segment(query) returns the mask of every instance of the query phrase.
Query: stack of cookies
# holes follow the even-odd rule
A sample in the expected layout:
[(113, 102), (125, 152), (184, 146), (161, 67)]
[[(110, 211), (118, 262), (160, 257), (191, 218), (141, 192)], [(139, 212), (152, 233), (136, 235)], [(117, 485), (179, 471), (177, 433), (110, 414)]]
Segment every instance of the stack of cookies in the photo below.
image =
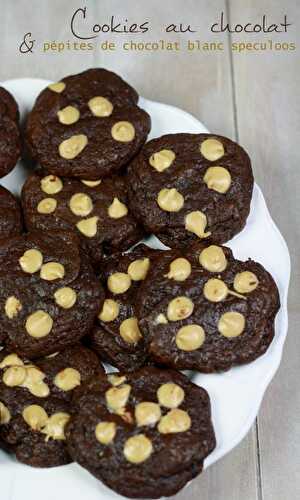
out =
[[(103, 69), (91, 69), (80, 74), (67, 77), (43, 90), (27, 118), (23, 141), (23, 157), (31, 171), (22, 189), (21, 204), (4, 187), (0, 190), (0, 447), (14, 454), (20, 462), (38, 467), (52, 467), (75, 461), (113, 490), (128, 497), (156, 498), (173, 495), (202, 470), (204, 460), (216, 446), (208, 394), (178, 370), (194, 370), (205, 373), (218, 372), (254, 360), (267, 350), (274, 336), (274, 320), (280, 304), (277, 287), (272, 277), (260, 264), (250, 260), (240, 262), (224, 244), (244, 228), (249, 213), (253, 187), (253, 176), (249, 156), (239, 145), (224, 137), (208, 134), (171, 134), (146, 142), (151, 126), (150, 116), (138, 106), (138, 93), (116, 74)], [(21, 154), (17, 104), (7, 91), (0, 88), (0, 175), (4, 176), (13, 168)], [(153, 234), (162, 244), (151, 249), (146, 238)], [(110, 364), (106, 374), (102, 362)]]

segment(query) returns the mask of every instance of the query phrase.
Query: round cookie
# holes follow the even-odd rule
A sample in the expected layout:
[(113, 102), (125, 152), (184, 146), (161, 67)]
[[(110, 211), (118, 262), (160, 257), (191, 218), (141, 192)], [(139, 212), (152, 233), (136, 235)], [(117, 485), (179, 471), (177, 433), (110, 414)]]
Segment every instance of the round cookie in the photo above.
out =
[(33, 363), (28, 360), (21, 358), (15, 353), (1, 352), (0, 357), (0, 437), (1, 447), (16, 454), (17, 459), (24, 463), (38, 467), (49, 467), (66, 464), (71, 461), (66, 448), (64, 428), (71, 415), (70, 401), (74, 390), (91, 377), (105, 373), (96, 355), (78, 343), (61, 352), (47, 357), (38, 359)]
[(158, 258), (141, 287), (136, 304), (136, 314), (151, 356), (158, 363), (179, 369), (193, 369), (204, 372), (227, 370), (233, 366), (253, 361), (267, 350), (274, 336), (274, 320), (280, 305), (277, 287), (271, 275), (259, 264), (249, 259), (244, 262), (235, 259), (229, 248), (199, 243), (184, 251), (166, 251)]
[(19, 129), (19, 115), (18, 106), (13, 96), (4, 88), (0, 86), (0, 177), (3, 177), (9, 173), (15, 166), (21, 154), (21, 141)]
[(0, 239), (6, 238), (20, 234), (22, 230), (22, 218), (21, 214), (20, 207), (16, 199), (7, 189), (0, 185)]
[(89, 380), (92, 376), (104, 374), (104, 370), (97, 355), (89, 349), (78, 343), (71, 346), (62, 351), (43, 357), (35, 359), (34, 362), (20, 356), (16, 352), (11, 352), (6, 349), (0, 352), (0, 383), (7, 387), (13, 388), (18, 392), (24, 392), (40, 398), (52, 397), (69, 401), (71, 400), (74, 389)]
[(222, 243), (228, 241), (244, 227), (249, 212), (253, 186), (253, 177), (250, 160), (246, 152), (236, 143), (224, 137), (207, 134), (174, 134), (162, 136), (147, 143), (128, 168), (128, 178), (130, 206), (137, 219), (142, 223), (147, 231), (153, 233), (166, 245), (173, 248), (183, 247), (201, 239)]
[(22, 202), (26, 227), (30, 230), (36, 229), (46, 231), (58, 229), (76, 231), (80, 238), (83, 247), (88, 253), (94, 263), (98, 263), (105, 253), (109, 254), (127, 249), (142, 238), (143, 232), (140, 225), (136, 222), (128, 208), (127, 188), (123, 178), (114, 176), (109, 179), (104, 179), (96, 181), (83, 181), (75, 179), (61, 178), (52, 175), (44, 177), (33, 175), (28, 178), (23, 187), (22, 194)]
[(105, 300), (99, 312), (97, 322), (89, 336), (91, 348), (99, 354), (103, 360), (123, 371), (133, 371), (145, 364), (147, 354), (144, 341), (135, 316), (134, 308), (141, 285), (146, 276), (153, 261), (161, 252), (140, 244), (129, 253), (119, 254), (105, 260), (103, 267), (104, 269), (102, 277), (105, 290)]
[(95, 379), (74, 393), (74, 415), (68, 425), (66, 433), (69, 452), (72, 458), (111, 488), (120, 494), (134, 498), (155, 498), (175, 494), (189, 480), (201, 471), (203, 461), (215, 446), (215, 438), (211, 420), (209, 398), (205, 390), (193, 384), (185, 375), (169, 370), (162, 370), (152, 367), (145, 367), (138, 371), (125, 375), (118, 373)]
[(66, 347), (75, 343), (89, 331), (103, 301), (103, 291), (86, 258), (79, 250), (77, 237), (71, 233), (50, 231), (41, 233), (35, 232), (0, 242), (0, 317), (1, 331), (6, 332), (10, 348), (29, 358), (35, 358), (59, 351)]
[(28, 118), (26, 130), (26, 140), (28, 149), (32, 158), (38, 162), (45, 172), (60, 176), (77, 177), (89, 180), (97, 180), (119, 170), (129, 162), (136, 154), (144, 143), (150, 130), (151, 122), (149, 115), (136, 105), (138, 97), (136, 92), (117, 75), (104, 69), (98, 68), (89, 70), (79, 74), (70, 76), (55, 84), (51, 84), (41, 92)]
[(0, 439), (1, 447), (10, 452), (15, 453), (17, 460), (28, 465), (36, 467), (53, 467), (63, 465), (72, 462), (66, 447), (65, 438), (65, 427), (70, 418), (70, 404), (62, 399), (51, 398), (41, 399), (30, 395), (24, 394), (17, 395), (14, 389), (0, 386), (0, 410), (1, 415), (0, 432)]

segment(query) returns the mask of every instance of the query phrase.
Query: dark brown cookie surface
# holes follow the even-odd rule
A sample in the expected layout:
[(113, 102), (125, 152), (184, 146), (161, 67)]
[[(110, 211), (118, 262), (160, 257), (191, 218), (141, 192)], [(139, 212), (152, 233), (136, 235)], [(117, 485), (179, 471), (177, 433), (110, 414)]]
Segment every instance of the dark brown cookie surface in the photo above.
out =
[(206, 134), (172, 134), (152, 140), (145, 145), (129, 167), (128, 182), (131, 208), (140, 222), (144, 224), (147, 231), (155, 234), (164, 244), (173, 248), (184, 247), (202, 238), (219, 243), (227, 242), (244, 227), (249, 212), (253, 186), (253, 178), (250, 160), (247, 154), (239, 145), (224, 137)]
[(115, 74), (103, 69), (91, 69), (80, 74), (67, 77), (60, 82), (48, 86), (39, 96), (33, 109), (28, 118), (26, 136), (28, 148), (34, 160), (38, 161), (45, 171), (52, 174), (70, 177), (79, 177), (85, 179), (96, 180), (119, 170), (136, 154), (146, 140), (151, 124), (149, 115), (136, 105), (138, 95), (131, 87)]
[(128, 253), (116, 255), (104, 261), (102, 278), (105, 289), (105, 300), (102, 308), (98, 316), (97, 323), (90, 335), (91, 347), (106, 361), (123, 371), (133, 371), (145, 364), (147, 354), (145, 344), (134, 312), (134, 308), (141, 284), (145, 278), (153, 262), (160, 251), (151, 249), (145, 245), (141, 244)]
[(103, 368), (94, 353), (77, 344), (54, 356), (38, 359), (33, 363), (13, 353), (2, 352), (0, 358), (0, 441), (4, 444), (4, 448), (15, 453), (18, 460), (29, 465), (40, 467), (51, 467), (71, 462), (66, 447), (64, 429), (70, 417), (70, 401), (73, 390), (92, 376), (103, 373)]
[(141, 239), (143, 232), (140, 225), (136, 222), (128, 208), (127, 188), (123, 178), (115, 176), (100, 181), (82, 181), (75, 179), (60, 178), (52, 175), (44, 177), (33, 175), (28, 178), (22, 190), (22, 200), (25, 222), (28, 230), (36, 229), (46, 231), (58, 229), (75, 231), (81, 239), (82, 246), (88, 253), (94, 263), (99, 262), (105, 253), (109, 254), (127, 249)]
[(131, 497), (155, 498), (174, 494), (190, 479), (201, 471), (203, 459), (215, 448), (215, 438), (211, 420), (209, 398), (205, 390), (191, 383), (187, 377), (174, 371), (147, 367), (131, 374), (114, 374), (92, 381), (74, 394), (74, 414), (66, 430), (68, 446), (72, 458), (113, 489), (119, 493)]
[(21, 152), (21, 142), (18, 123), (19, 119), (19, 113), (17, 103), (11, 94), (4, 88), (0, 86), (0, 177), (7, 175), (13, 168), (19, 159)]
[(103, 301), (103, 291), (86, 258), (79, 249), (77, 237), (71, 233), (51, 231), (41, 233), (34, 232), (23, 236), (13, 238), (0, 244), (0, 289), (1, 331), (6, 332), (10, 346), (20, 354), (30, 358), (35, 358), (56, 352), (76, 342), (88, 332)]
[(0, 387), (0, 394), (1, 424), (0, 428), (1, 440), (4, 444), (5, 450), (15, 453), (17, 460), (28, 465), (36, 467), (53, 467), (66, 464), (72, 462), (67, 450), (65, 443), (64, 429), (70, 418), (70, 407), (69, 403), (61, 399), (49, 398), (42, 400), (29, 394), (16, 395), (16, 391), (6, 387)]
[(185, 251), (166, 251), (156, 261), (141, 288), (136, 307), (136, 312), (145, 340), (148, 344), (150, 353), (156, 362), (178, 369), (193, 369), (205, 372), (211, 372), (228, 369), (235, 365), (246, 363), (254, 360), (266, 351), (274, 336), (274, 320), (280, 304), (278, 290), (272, 277), (261, 265), (251, 260), (242, 262), (234, 258), (230, 249), (214, 245), (197, 244)]
[(47, 356), (38, 358), (33, 361), (27, 359), (5, 349), (0, 353), (0, 382), (7, 387), (15, 388), (15, 390), (41, 398), (52, 397), (69, 401), (71, 400), (74, 389), (87, 381), (94, 375), (104, 374), (104, 370), (97, 355), (89, 349), (78, 343), (68, 347), (64, 350)]
[(22, 229), (22, 219), (21, 214), (20, 207), (16, 199), (7, 189), (0, 185), (0, 239), (6, 238), (20, 234)]
[(46, 375), (44, 381), (48, 385), (51, 395), (63, 399), (70, 400), (74, 389), (97, 374), (104, 374), (104, 370), (100, 362), (98, 357), (94, 352), (80, 344), (74, 344), (61, 351), (42, 358), (39, 358), (34, 361), (34, 365), (37, 366)]

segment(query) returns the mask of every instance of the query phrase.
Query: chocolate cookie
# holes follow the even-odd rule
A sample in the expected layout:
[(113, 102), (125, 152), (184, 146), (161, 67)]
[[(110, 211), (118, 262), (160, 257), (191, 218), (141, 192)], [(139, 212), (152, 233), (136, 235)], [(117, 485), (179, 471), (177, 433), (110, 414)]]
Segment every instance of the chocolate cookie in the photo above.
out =
[(203, 461), (215, 446), (215, 437), (211, 421), (209, 397), (205, 390), (195, 385), (185, 376), (174, 371), (148, 367), (129, 374), (113, 374), (93, 380), (74, 392), (74, 412), (66, 430), (68, 448), (72, 458), (111, 488), (120, 494), (134, 498), (154, 498), (173, 495), (189, 480), (201, 471)]
[(32, 158), (38, 162), (47, 173), (60, 176), (77, 177), (89, 180), (96, 180), (117, 171), (132, 159), (144, 143), (150, 130), (151, 123), (149, 115), (143, 110), (137, 106), (137, 93), (117, 75), (104, 69), (91, 69), (82, 73), (65, 78), (60, 82), (50, 85), (40, 94), (30, 115), (27, 122), (26, 135), (27, 145)]
[(66, 447), (64, 429), (70, 417), (70, 404), (62, 399), (48, 398), (42, 400), (29, 394), (16, 394), (16, 390), (6, 387), (0, 387), (0, 407), (1, 421), (0, 430), (1, 440), (4, 444), (4, 449), (15, 454), (18, 461), (36, 467), (53, 467), (66, 464), (72, 462)]
[(136, 305), (136, 314), (151, 355), (156, 362), (179, 369), (193, 369), (205, 372), (227, 370), (233, 366), (253, 361), (267, 350), (274, 336), (274, 320), (280, 305), (277, 287), (271, 275), (259, 264), (249, 259), (244, 262), (235, 259), (229, 248), (200, 243), (184, 251), (166, 251), (156, 260), (141, 287)]
[(4, 444), (5, 449), (15, 453), (18, 460), (29, 465), (40, 467), (51, 467), (71, 462), (66, 446), (64, 428), (70, 417), (71, 412), (70, 403), (73, 389), (93, 376), (103, 373), (103, 369), (95, 354), (82, 346), (78, 344), (54, 356), (36, 360), (34, 364), (14, 353), (1, 353), (0, 360), (0, 442)]
[(55, 229), (70, 230), (75, 230), (80, 237), (82, 245), (89, 255), (94, 263), (98, 263), (105, 253), (109, 254), (127, 249), (141, 239), (143, 231), (128, 209), (127, 187), (122, 177), (113, 176), (109, 179), (94, 181), (82, 181), (75, 179), (59, 178), (52, 175), (41, 178), (36, 175), (28, 177), (22, 191), (22, 202), (26, 225), (29, 230), (36, 229), (47, 231)]
[(114, 256), (105, 260), (103, 267), (104, 269), (102, 277), (105, 288), (105, 300), (102, 308), (98, 316), (98, 321), (90, 335), (91, 347), (100, 355), (103, 360), (108, 362), (122, 371), (132, 371), (144, 365), (147, 354), (144, 341), (134, 312), (134, 308), (141, 285), (147, 274), (152, 262), (161, 252), (140, 244), (131, 252)]
[(4, 88), (0, 86), (0, 177), (3, 177), (9, 173), (15, 166), (21, 154), (21, 142), (19, 128), (19, 115), (18, 106), (13, 96)]
[(93, 376), (105, 373), (97, 355), (89, 349), (78, 343), (71, 346), (62, 351), (43, 357), (37, 358), (33, 362), (24, 357), (20, 357), (17, 353), (10, 352), (6, 349), (0, 352), (0, 383), (12, 388), (18, 388), (22, 391), (37, 397), (44, 398), (49, 396), (70, 401), (75, 388), (89, 380)]
[(77, 237), (71, 233), (64, 233), (51, 231), (42, 233), (35, 232), (0, 242), (0, 318), (1, 330), (7, 333), (10, 347), (20, 354), (30, 358), (35, 358), (62, 350), (64, 347), (74, 344), (90, 330), (103, 301), (103, 291), (86, 258), (79, 250)]
[(6, 343), (7, 337), (7, 336), (6, 332), (5, 332), (0, 329), (0, 352), (4, 347)]
[(164, 244), (173, 248), (183, 247), (204, 238), (212, 242), (222, 243), (228, 241), (244, 227), (249, 212), (253, 186), (253, 178), (250, 160), (247, 154), (239, 145), (224, 137), (206, 134), (172, 134), (152, 140), (145, 145), (139, 155), (133, 160), (128, 170), (128, 178), (130, 205), (134, 214), (147, 230), (155, 234)]
[(58, 398), (70, 401), (72, 397), (73, 389), (79, 386), (97, 374), (104, 374), (104, 370), (100, 362), (98, 357), (94, 352), (80, 344), (74, 344), (61, 351), (42, 358), (39, 358), (34, 361), (34, 365), (36, 366), (45, 374), (44, 383), (48, 385), (51, 395)]
[(0, 239), (6, 238), (20, 234), (22, 230), (22, 219), (21, 214), (20, 207), (16, 199), (7, 189), (0, 185)]

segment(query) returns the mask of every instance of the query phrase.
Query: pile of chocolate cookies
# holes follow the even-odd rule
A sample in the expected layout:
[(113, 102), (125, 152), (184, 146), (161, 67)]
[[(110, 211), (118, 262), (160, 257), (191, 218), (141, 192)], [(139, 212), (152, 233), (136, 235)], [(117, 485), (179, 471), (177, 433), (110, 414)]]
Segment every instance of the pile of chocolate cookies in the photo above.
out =
[[(280, 305), (277, 287), (272, 277), (258, 262), (237, 260), (230, 249), (222, 245), (244, 228), (249, 212), (253, 186), (253, 176), (249, 156), (239, 145), (226, 138), (209, 134), (170, 134), (146, 142), (151, 126), (150, 115), (138, 106), (138, 93), (117, 75), (104, 69), (92, 69), (50, 85), (41, 92), (27, 118), (24, 130), (20, 133), (18, 107), (13, 97), (0, 87), (0, 176), (4, 176), (13, 168), (21, 155), (31, 171), (22, 189), (21, 204), (4, 186), (0, 188), (0, 445), (23, 463), (38, 467), (52, 467), (76, 461), (113, 490), (128, 497), (156, 498), (173, 495), (202, 470), (204, 460), (216, 446), (208, 393), (178, 370), (194, 370), (206, 373), (227, 370), (234, 366), (253, 361), (267, 350), (274, 336), (274, 320)], [(152, 249), (144, 239), (153, 234), (164, 244)], [(109, 363), (112, 367), (105, 372), (101, 362)]]

